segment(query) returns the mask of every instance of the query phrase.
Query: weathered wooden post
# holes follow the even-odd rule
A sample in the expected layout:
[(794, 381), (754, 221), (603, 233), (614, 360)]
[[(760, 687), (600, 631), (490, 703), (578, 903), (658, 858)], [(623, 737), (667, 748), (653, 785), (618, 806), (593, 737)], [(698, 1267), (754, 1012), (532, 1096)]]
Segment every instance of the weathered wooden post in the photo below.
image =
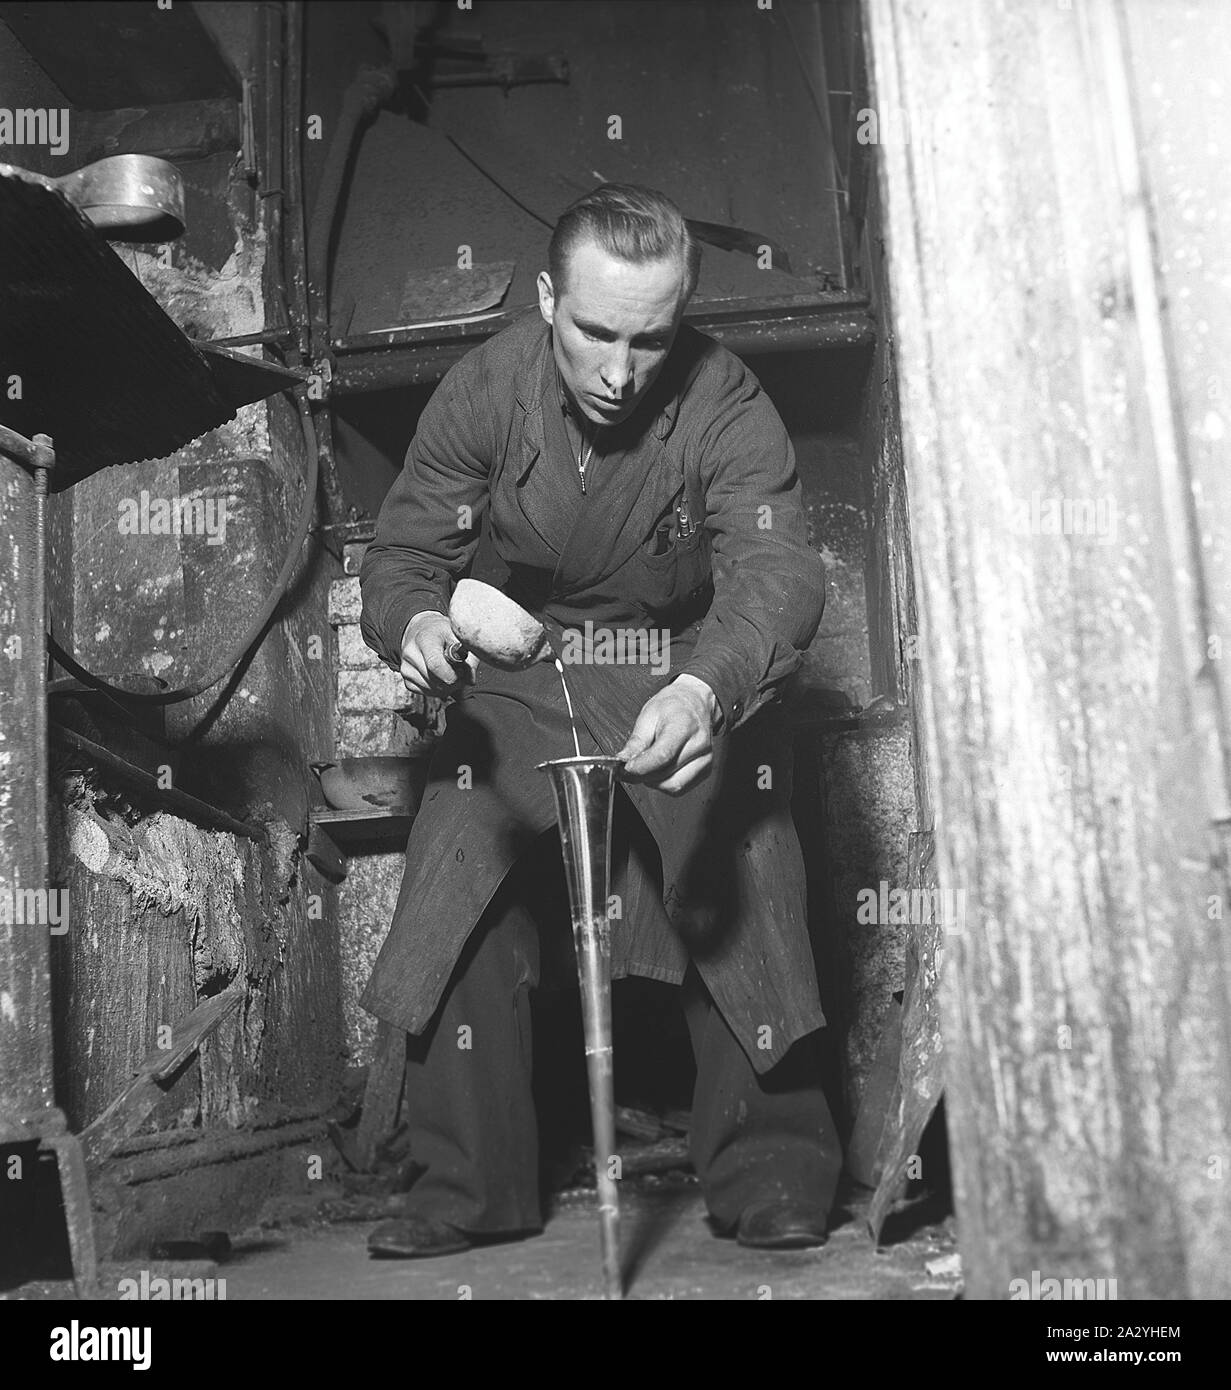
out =
[(1118, 1298), (1231, 1297), (1231, 961), (1227, 891), (1231, 753), (1227, 661), (1231, 653), (1231, 470), (1231, 189), (1225, 175), (1231, 116), (1225, 92), (1231, 11), (1214, 0), (1179, 7), (1159, 0), (864, 0), (875, 97), (866, 125), (879, 147), (922, 633), (919, 689), (942, 885), (966, 891), (965, 929), (950, 936), (942, 985), (948, 1110), (967, 1293), (981, 1299), (1031, 1295), (1044, 1279), (1114, 1279)]
[(36, 530), (37, 488), (35, 475), (28, 465), (34, 454), (32, 445), (24, 465), (16, 460), (17, 448), (7, 434), (0, 441), (0, 536), (6, 560), (0, 587), (0, 610), (4, 615), (3, 660), (0, 664), (0, 765), (5, 785), (0, 797), (0, 1144), (21, 1142), (64, 1130), (63, 1116), (56, 1110), (53, 1083), (48, 924), (39, 920), (37, 904), (47, 890), (46, 797), (46, 737), (39, 717), (45, 707), (44, 650), (40, 608), (44, 585)]

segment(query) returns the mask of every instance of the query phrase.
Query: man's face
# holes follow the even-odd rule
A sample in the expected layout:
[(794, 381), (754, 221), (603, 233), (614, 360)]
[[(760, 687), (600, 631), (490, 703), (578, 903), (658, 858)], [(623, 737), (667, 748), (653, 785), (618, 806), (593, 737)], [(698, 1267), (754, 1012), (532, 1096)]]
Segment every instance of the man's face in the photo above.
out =
[(588, 238), (577, 243), (569, 256), (564, 292), (558, 295), (547, 272), (541, 272), (538, 281), (541, 314), (553, 330), (553, 351), (563, 381), (578, 409), (595, 425), (618, 425), (632, 414), (656, 378), (670, 350), (684, 310), (685, 266), (675, 258), (638, 264), (616, 258)]

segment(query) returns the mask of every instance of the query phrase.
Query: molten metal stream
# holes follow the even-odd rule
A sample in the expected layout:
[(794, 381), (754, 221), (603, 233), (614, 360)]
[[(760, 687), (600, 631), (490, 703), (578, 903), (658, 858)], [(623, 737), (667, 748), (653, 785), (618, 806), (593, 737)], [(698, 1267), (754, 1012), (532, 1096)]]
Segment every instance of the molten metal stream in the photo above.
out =
[(565, 676), (564, 669), (561, 659), (557, 657), (555, 661), (555, 665), (561, 680), (569, 716), (572, 735), (576, 756), (581, 756), (577, 724), (570, 693)]

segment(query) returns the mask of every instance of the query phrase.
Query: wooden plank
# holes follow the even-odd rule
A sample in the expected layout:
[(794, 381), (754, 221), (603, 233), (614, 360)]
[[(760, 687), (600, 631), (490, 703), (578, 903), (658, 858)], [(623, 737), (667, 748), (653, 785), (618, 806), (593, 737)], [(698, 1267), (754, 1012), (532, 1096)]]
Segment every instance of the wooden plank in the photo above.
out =
[[(847, 1173), (863, 1186), (876, 1190), (884, 1169), (881, 1151), (887, 1134), (895, 1132), (899, 1093), (898, 1065), (901, 1052), (901, 1006), (895, 1002), (886, 1019), (873, 1062), (869, 1070), (845, 1156), (845, 1165)], [(872, 1226), (873, 1238), (877, 1236), (877, 1228)]]
[[(885, 1108), (885, 1124), (877, 1141), (872, 1167), (876, 1190), (866, 1220), (873, 1238), (877, 1240), (892, 1204), (911, 1175), (910, 1162), (919, 1155), (920, 1141), (940, 1099), (943, 1085), (943, 1034), (940, 1021), (939, 985), (946, 935), (944, 926), (934, 923), (912, 923), (908, 939), (905, 989), (898, 1033), (899, 1046), (892, 1097)], [(909, 837), (907, 888), (938, 888), (934, 860), (934, 836), (929, 832)]]
[(155, 1046), (146, 1056), (132, 1080), (99, 1117), (81, 1133), (80, 1137), (87, 1162), (96, 1165), (106, 1160), (122, 1140), (136, 1133), (164, 1093), (163, 1083), (170, 1081), (181, 1065), (198, 1050), (204, 1040), (239, 1006), (246, 993), (245, 982), (240, 980), (220, 993), (205, 1000), (173, 1028), (170, 1044), (167, 1048)]
[(239, 820), (217, 807), (177, 788), (161, 786), (157, 777), (73, 730), (57, 725), (51, 730), (56, 740), (81, 753), (113, 774), (117, 780), (171, 811), (207, 828), (223, 831), (248, 838), (262, 844), (267, 842), (268, 836), (263, 826)]
[(49, 939), (47, 928), (19, 924), (10, 893), (43, 889), (47, 883), (47, 846), (40, 828), (40, 762), (45, 764), (46, 750), (40, 743), (36, 714), (42, 700), (42, 627), (36, 568), (35, 516), (37, 504), (34, 478), (22, 467), (0, 453), (0, 612), (5, 630), (4, 660), (0, 661), (0, 745), (3, 749), (3, 783), (0, 787), (0, 893), (6, 910), (0, 914), (0, 978), (4, 1004), (0, 1009), (0, 1143), (35, 1137), (46, 1118), (52, 1095), (51, 995), (48, 983)]
[(314, 831), (318, 827), (339, 845), (360, 841), (405, 841), (408, 837), (414, 816), (405, 811), (387, 810), (353, 811), (328, 808), (312, 808), (309, 813), (310, 824)]
[(402, 1094), (406, 1060), (406, 1031), (380, 1021), (377, 1028), (373, 1059), (369, 1070), (357, 1140), (356, 1157), (363, 1169), (370, 1171), (374, 1165), (378, 1147), (393, 1131)]
[[(1164, 269), (1152, 251), (1151, 208), (1226, 206), (1225, 178), (1201, 185), (1158, 153), (1174, 135), (1152, 66), (1159, 44), (1128, 54), (1114, 0), (1059, 6), (1020, 0), (949, 0), (940, 23), (933, 0), (866, 0), (875, 106), (885, 125), (877, 149), (886, 223), (922, 642), (920, 704), (941, 886), (967, 894), (966, 929), (948, 942), (942, 991), (946, 1100), (967, 1296), (1006, 1299), (1041, 1278), (1114, 1279), (1119, 1299), (1231, 1297), (1231, 1207), (1210, 1163), (1231, 1143), (1231, 966), (1227, 933), (1209, 906), (1228, 900), (1217, 830), (1226, 807), (1227, 750), (1212, 714), (1220, 673), (1207, 652), (1201, 554), (1227, 556), (1227, 517), (1193, 521), (1191, 480), (1175, 438), (1193, 435), (1187, 412), (1207, 387), (1193, 361), (1169, 351)], [(1143, 32), (1162, 33), (1185, 90), (1217, 86), (1231, 35), (1231, 11), (1139, 0), (1132, 11)], [(1227, 333), (1231, 245), (1210, 239), (1199, 315)], [(1231, 139), (1231, 108), (1210, 98), (1200, 121), (1209, 174)], [(1193, 254), (1200, 216), (1173, 220), (1167, 274)]]

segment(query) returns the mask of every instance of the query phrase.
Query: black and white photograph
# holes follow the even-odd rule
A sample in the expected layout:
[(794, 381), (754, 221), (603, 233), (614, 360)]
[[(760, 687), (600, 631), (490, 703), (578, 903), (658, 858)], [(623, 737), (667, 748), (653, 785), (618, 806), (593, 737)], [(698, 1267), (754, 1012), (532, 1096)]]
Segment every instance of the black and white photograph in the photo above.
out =
[[(977, 1333), (1032, 1375), (1069, 1362), (1193, 1363), (1231, 1284), (1231, 14), (1227, 0), (8, 0), (0, 5), (0, 1335), (26, 1370), (92, 1362), (180, 1376), (212, 1341), (265, 1338), (261, 1373), (315, 1374), (417, 1326), (386, 1305), (410, 1302), (832, 1302), (857, 1305), (846, 1354)], [(318, 1302), (351, 1305), (321, 1338), (301, 1314)]]

